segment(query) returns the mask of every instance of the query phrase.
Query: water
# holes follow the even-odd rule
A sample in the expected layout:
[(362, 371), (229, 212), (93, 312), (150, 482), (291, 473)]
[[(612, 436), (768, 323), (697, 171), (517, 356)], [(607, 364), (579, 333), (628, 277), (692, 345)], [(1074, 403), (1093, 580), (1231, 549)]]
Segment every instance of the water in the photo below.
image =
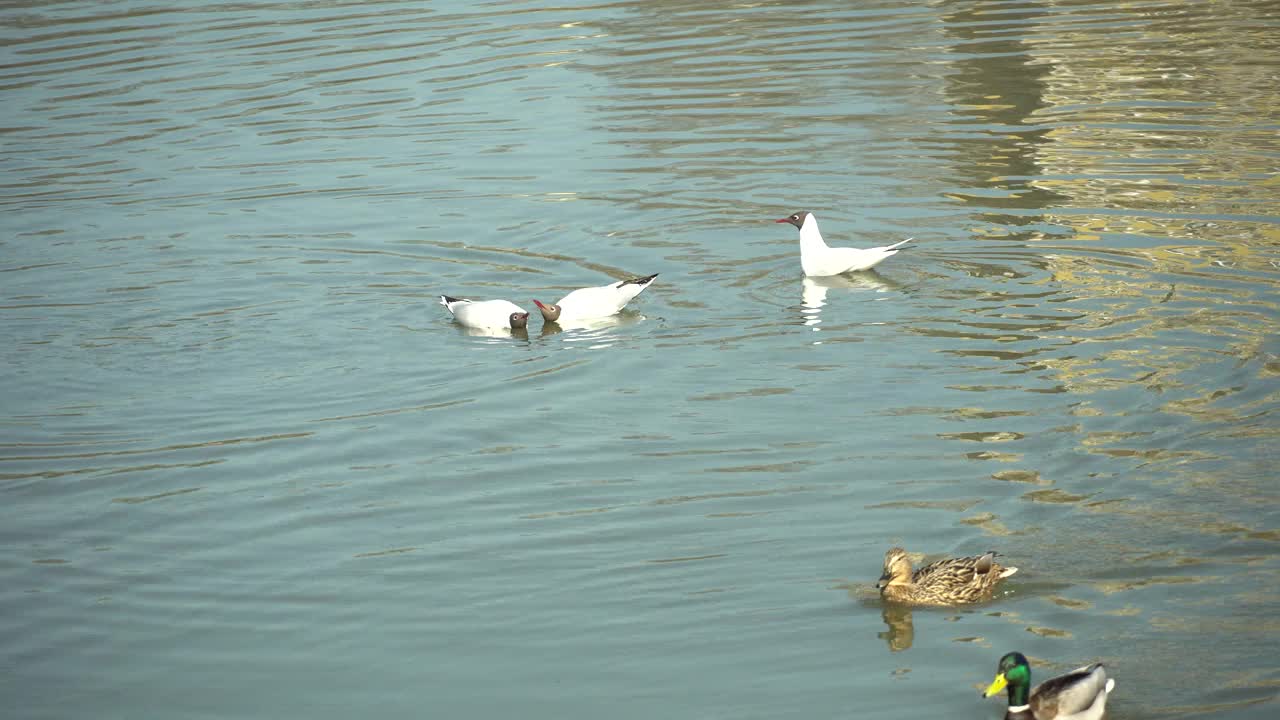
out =
[[(977, 697), (1006, 650), (1027, 652), (1038, 678), (1099, 658), (1118, 680), (1110, 717), (1274, 717), (1280, 680), (1280, 497), (1275, 478), (1280, 390), (1277, 83), (1280, 15), (1271, 2), (1151, 4), (1104, 2), (786, 3), (638, 2), (552, 8), (516, 3), (10, 3), (3, 8), (3, 232), (0, 236), (0, 696), (10, 717), (887, 717), (905, 712), (953, 718), (998, 718), (1002, 703)], [(614, 324), (496, 337), (465, 333), (434, 302), (439, 293), (553, 301), (569, 289), (657, 271), (661, 276)], [(961, 610), (884, 610), (871, 587), (891, 544), (931, 555), (998, 549), (1022, 569), (995, 603)], [(802, 281), (794, 229), (770, 222), (800, 208), (815, 211), (832, 243), (871, 246), (915, 235), (915, 248), (855, 277)]]

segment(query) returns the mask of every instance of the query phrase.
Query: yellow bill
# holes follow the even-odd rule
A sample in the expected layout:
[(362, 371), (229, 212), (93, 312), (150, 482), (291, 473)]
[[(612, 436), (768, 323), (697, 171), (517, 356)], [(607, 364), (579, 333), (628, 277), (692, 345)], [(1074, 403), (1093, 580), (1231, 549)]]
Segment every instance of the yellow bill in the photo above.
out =
[(1003, 690), (1007, 685), (1007, 679), (1003, 673), (996, 675), (993, 681), (987, 688), (983, 694), (983, 697), (989, 697)]

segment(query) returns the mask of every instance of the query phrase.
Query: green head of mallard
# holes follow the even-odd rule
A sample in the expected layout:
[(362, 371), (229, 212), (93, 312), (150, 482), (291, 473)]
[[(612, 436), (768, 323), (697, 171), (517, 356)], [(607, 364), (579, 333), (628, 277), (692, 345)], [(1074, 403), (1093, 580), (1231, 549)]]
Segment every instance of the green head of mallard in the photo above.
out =
[(983, 693), (983, 697), (989, 697), (1008, 687), (1008, 703), (1011, 707), (1026, 706), (1031, 683), (1030, 667), (1027, 658), (1019, 652), (1010, 652), (1002, 657), (999, 663), (998, 672), (993, 681)]

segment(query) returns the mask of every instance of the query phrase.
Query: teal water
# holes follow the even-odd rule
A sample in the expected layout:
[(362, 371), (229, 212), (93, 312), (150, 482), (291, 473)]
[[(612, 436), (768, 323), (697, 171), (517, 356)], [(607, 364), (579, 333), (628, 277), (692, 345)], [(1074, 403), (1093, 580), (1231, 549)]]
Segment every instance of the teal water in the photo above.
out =
[[(441, 717), (1000, 717), (1002, 703), (977, 697), (1006, 650), (1031, 655), (1036, 678), (1102, 659), (1117, 680), (1110, 718), (1273, 718), (1280, 705), (1280, 484), (1280, 213), (1279, 14), (1274, 3), (1011, 2), (615, 3), (551, 7), (522, 3), (9, 3), (0, 8), (0, 607), (0, 698), (12, 718)], [(896, 543), (929, 556), (996, 549), (1021, 569), (994, 603), (959, 610), (886, 610), (873, 590), (884, 551)], [(614, 324), (495, 337), (464, 332), (435, 301), (438, 294), (552, 301), (570, 289), (656, 271), (660, 277)], [(832, 244), (879, 245), (914, 235), (915, 245), (868, 274), (803, 281), (794, 229), (773, 219), (811, 209)]]

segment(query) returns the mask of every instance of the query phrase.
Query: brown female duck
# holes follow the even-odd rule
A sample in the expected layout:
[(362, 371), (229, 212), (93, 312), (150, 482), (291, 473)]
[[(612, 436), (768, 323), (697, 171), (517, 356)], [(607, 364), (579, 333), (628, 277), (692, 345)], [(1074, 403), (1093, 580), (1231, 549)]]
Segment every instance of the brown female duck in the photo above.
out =
[(984, 555), (940, 560), (914, 571), (905, 550), (896, 547), (889, 550), (885, 556), (882, 576), (876, 586), (885, 600), (908, 604), (945, 606), (972, 603), (990, 598), (999, 580), (1018, 572), (1016, 567), (1003, 567), (995, 562), (995, 552), (989, 552)]

